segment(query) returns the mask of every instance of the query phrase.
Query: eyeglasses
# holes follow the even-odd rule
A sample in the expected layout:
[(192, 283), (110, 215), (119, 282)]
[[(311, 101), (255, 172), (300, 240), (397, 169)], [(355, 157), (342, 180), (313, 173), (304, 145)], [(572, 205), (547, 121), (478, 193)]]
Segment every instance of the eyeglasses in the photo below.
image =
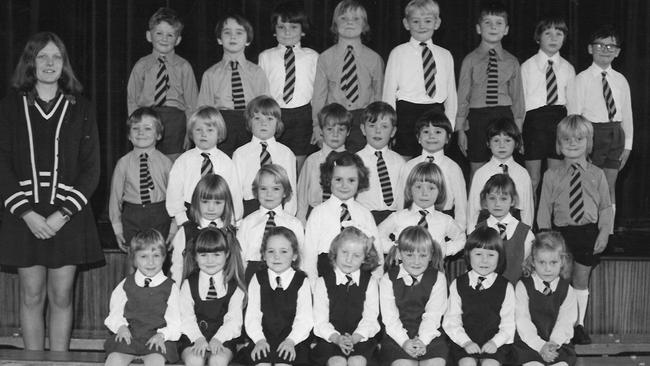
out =
[(619, 45), (613, 44), (593, 43), (591, 44), (594, 49), (598, 51), (606, 50), (608, 52), (613, 52), (619, 49), (621, 47), (617, 46)]

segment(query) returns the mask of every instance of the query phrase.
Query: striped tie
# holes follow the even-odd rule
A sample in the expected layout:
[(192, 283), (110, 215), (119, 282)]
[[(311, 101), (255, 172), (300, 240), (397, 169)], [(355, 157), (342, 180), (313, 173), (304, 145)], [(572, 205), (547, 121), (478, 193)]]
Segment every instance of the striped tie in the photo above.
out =
[(508, 167), (507, 165), (502, 163), (503, 164), (499, 164), (499, 167), (502, 168), (502, 173), (507, 175), (508, 173)]
[(424, 83), (426, 91), (429, 97), (433, 98), (436, 92), (435, 76), (437, 71), (435, 61), (433, 57), (432, 51), (428, 48), (426, 42), (421, 42), (419, 46), (422, 46), (422, 57), (423, 67)]
[(504, 224), (499, 222), (497, 225), (500, 237), (503, 240), (507, 240), (507, 235), (506, 230), (507, 226)]
[(271, 229), (275, 227), (276, 227), (276, 222), (275, 224), (274, 218), (276, 214), (273, 210), (267, 212), (268, 216), (268, 218), (266, 222), (264, 232), (265, 234)]
[(569, 210), (570, 216), (577, 225), (578, 225), (584, 214), (584, 207), (582, 193), (582, 185), (580, 168), (578, 164), (572, 164), (573, 171), (570, 182), (569, 203)]
[(348, 44), (346, 53), (344, 57), (344, 63), (342, 71), (341, 83), (341, 87), (345, 94), (348, 100), (353, 103), (357, 101), (359, 97), (359, 84), (357, 74), (357, 70), (352, 46)]
[(292, 99), (294, 91), (296, 78), (295, 71), (295, 55), (292, 47), (287, 47), (284, 55), (285, 75), (285, 83), (283, 91), (283, 99), (285, 103), (289, 103)]
[(426, 229), (428, 229), (428, 222), (426, 221), (426, 217), (429, 213), (428, 210), (419, 210), (419, 212), (421, 216), (420, 220), (418, 222), (418, 226), (420, 226)]
[(280, 276), (276, 276), (276, 291), (283, 291), (283, 287), (282, 285), (281, 278)]
[(267, 149), (269, 145), (265, 142), (260, 142), (262, 149), (260, 155), (260, 167), (270, 164), (272, 164), (272, 161), (271, 156)]
[[(340, 222), (343, 223), (343, 222), (351, 220), (351, 216), (349, 211), (348, 208), (347, 204), (343, 203), (342, 202), (341, 207)], [(341, 225), (341, 230), (343, 230), (343, 228)]]
[(169, 77), (166, 66), (165, 61), (165, 56), (158, 57), (159, 67), (156, 80), (154, 106), (163, 106), (166, 101), (166, 95), (169, 88)]
[(209, 281), (209, 288), (206, 296), (206, 300), (213, 300), (218, 298), (217, 292), (216, 289), (214, 282), (214, 278), (210, 276)]
[(475, 287), (475, 290), (480, 291), (484, 289), (483, 282), (486, 278), (487, 277), (479, 276), (477, 280), (477, 283)]
[(546, 281), (542, 281), (544, 285), (545, 286), (543, 290), (543, 294), (546, 296), (550, 295), (552, 292), (552, 290), (550, 286), (550, 282)]
[(430, 155), (426, 157), (426, 158), (429, 164), (430, 163), (434, 163), (434, 156)]
[(557, 83), (556, 76), (553, 69), (553, 60), (549, 59), (546, 71), (546, 81), (547, 101), (547, 105), (554, 105), (558, 100), (558, 96)]
[(213, 172), (213, 165), (211, 161), (208, 153), (200, 153), (203, 158), (203, 159), (201, 167), (201, 177), (205, 177), (204, 176)]
[(208, 226), (208, 227), (213, 228), (217, 228), (217, 223), (215, 221), (211, 221)]
[(393, 201), (393, 196), (391, 184), (390, 179), (388, 172), (387, 167), (383, 158), (381, 151), (376, 151), (375, 154), (377, 157), (377, 170), (379, 178), (383, 199), (386, 205), (388, 206), (392, 205)]
[(410, 275), (411, 280), (411, 284), (410, 287), (418, 286), (419, 282), (416, 276)]
[(487, 77), (486, 100), (486, 105), (496, 105), (498, 102), (498, 67), (496, 53), (495, 49), (490, 49), (488, 53), (489, 55), (489, 60), (487, 68)]
[(602, 77), (603, 93), (607, 108), (609, 121), (613, 121), (615, 115), (617, 111), (615, 103), (611, 89), (608, 82), (606, 78), (607, 73), (604, 71), (601, 73)]
[(346, 284), (346, 285), (349, 289), (349, 285), (350, 286), (354, 284), (353, 279), (350, 275), (347, 275), (345, 276), (347, 281)]
[(147, 276), (144, 280), (144, 287), (146, 288), (150, 287), (150, 285), (152, 281), (152, 279), (148, 277)]
[(246, 107), (244, 95), (244, 91), (242, 82), (240, 74), (238, 68), (238, 61), (230, 61), (232, 71), (231, 74), (231, 88), (233, 101), (235, 110), (242, 110)]
[(148, 168), (148, 153), (142, 153), (139, 159), (140, 167), (140, 193), (142, 204), (147, 204), (151, 203), (150, 191), (154, 189), (154, 186), (152, 178)]

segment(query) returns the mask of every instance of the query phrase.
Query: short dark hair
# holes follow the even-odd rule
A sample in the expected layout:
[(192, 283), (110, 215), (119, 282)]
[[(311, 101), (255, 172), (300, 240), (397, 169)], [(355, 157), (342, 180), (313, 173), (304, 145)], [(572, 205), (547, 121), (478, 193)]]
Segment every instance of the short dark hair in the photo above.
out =
[(464, 250), (464, 258), (467, 268), (471, 270), (470, 254), (472, 250), (477, 248), (497, 251), (499, 256), (497, 267), (495, 272), (501, 274), (505, 266), (506, 259), (505, 258), (505, 249), (504, 251), (502, 240), (498, 231), (486, 225), (482, 226), (478, 226), (467, 238)]
[(453, 129), (451, 124), (447, 116), (443, 113), (435, 110), (430, 111), (426, 112), (417, 119), (414, 126), (415, 134), (418, 137), (421, 131), (421, 130), (430, 125), (434, 127), (442, 128), (447, 132), (448, 138), (452, 135)]
[[(128, 130), (132, 129), (132, 126), (140, 122), (145, 116), (151, 117), (154, 121), (154, 125), (156, 132), (159, 136), (162, 136), (164, 132), (164, 128), (161, 121), (160, 117), (153, 107), (140, 107), (133, 112), (127, 119), (127, 126)], [(127, 131), (127, 135), (129, 135), (130, 131)]]
[(345, 107), (338, 103), (332, 103), (325, 106), (318, 112), (317, 116), (320, 128), (322, 129), (327, 126), (331, 124), (336, 125), (342, 125), (347, 127), (348, 132), (351, 128), (353, 116)]
[(242, 16), (238, 14), (230, 14), (220, 19), (217, 24), (215, 28), (215, 35), (216, 39), (220, 39), (224, 26), (228, 19), (232, 19), (233, 20), (244, 28), (247, 34), (247, 43), (253, 42), (254, 34), (253, 29), (251, 23), (247, 19)]
[(180, 35), (184, 27), (184, 25), (181, 20), (176, 11), (170, 8), (166, 7), (160, 7), (150, 18), (148, 24), (150, 30), (152, 30), (154, 27), (162, 22), (165, 22), (172, 26), (176, 31), (177, 35)]
[[(267, 248), (269, 239), (275, 236), (281, 236), (287, 239), (290, 243), (292, 250), (296, 256), (296, 260), (292, 261), (291, 267), (296, 270), (300, 267), (301, 258), (298, 240), (294, 232), (290, 229), (286, 227), (282, 226), (277, 226), (269, 228), (264, 234), (260, 248), (260, 252), (263, 263), (265, 260), (264, 255)], [(265, 262), (264, 265), (266, 267)]]
[(614, 39), (617, 45), (620, 46), (621, 44), (621, 40), (620, 35), (614, 25), (610, 24), (605, 24), (594, 30), (594, 32), (590, 35), (589, 42), (590, 44), (594, 43), (596, 40), (610, 37)]
[(518, 127), (511, 118), (504, 117), (493, 120), (489, 123), (486, 132), (486, 140), (488, 144), (493, 137), (502, 134), (504, 134), (512, 138), (515, 142), (515, 149), (518, 149), (522, 144), (522, 137)]
[(338, 166), (356, 166), (359, 178), (357, 193), (365, 190), (369, 188), (369, 173), (368, 169), (364, 164), (362, 159), (357, 155), (348, 151), (342, 151), (340, 152), (336, 152), (329, 154), (325, 162), (320, 165), (320, 183), (324, 192), (331, 192), (331, 184), (334, 168)]
[(480, 24), (483, 18), (488, 15), (491, 15), (503, 17), (508, 25), (508, 14), (506, 6), (502, 2), (494, 0), (486, 0), (481, 3), (480, 11), (479, 9), (479, 15), (477, 19), (477, 24)]
[(279, 20), (288, 23), (296, 23), (301, 25), (303, 34), (309, 32), (310, 23), (301, 1), (286, 1), (275, 7), (271, 15), (271, 28), (274, 30)]
[(480, 193), (480, 198), (481, 206), (484, 207), (486, 206), (486, 202), (487, 196), (491, 193), (495, 191), (502, 194), (506, 194), (511, 197), (513, 206), (517, 206), (519, 199), (515, 184), (511, 177), (507, 174), (500, 173), (502, 174), (496, 174), (492, 176), (488, 179)]
[(363, 110), (363, 119), (362, 117), (363, 124), (368, 123), (373, 123), (377, 121), (380, 117), (387, 117), (391, 122), (392, 126), (396, 126), (397, 122), (397, 118), (396, 113), (394, 109), (390, 104), (380, 101), (375, 102), (371, 103)]
[(565, 37), (565, 42), (568, 35), (568, 26), (563, 18), (559, 17), (551, 16), (553, 17), (547, 17), (542, 19), (537, 23), (534, 34), (534, 41), (539, 42), (543, 32), (550, 28), (555, 28), (563, 32)]
[(51, 32), (39, 32), (30, 37), (25, 46), (14, 72), (11, 82), (12, 87), (21, 92), (29, 92), (33, 90), (37, 82), (36, 75), (36, 58), (39, 52), (51, 42), (59, 49), (62, 57), (62, 69), (60, 77), (58, 80), (58, 85), (63, 92), (67, 94), (76, 94), (81, 93), (83, 89), (82, 85), (77, 79), (73, 70), (69, 59), (69, 55), (63, 42), (57, 35)]
[(281, 118), (281, 108), (275, 99), (266, 95), (261, 95), (256, 97), (247, 104), (245, 112), (246, 124), (247, 130), (252, 131), (252, 125), (251, 127), (252, 120), (256, 113), (261, 113), (262, 115), (275, 117), (276, 121), (276, 126), (274, 134), (275, 138), (281, 136), (284, 130), (284, 125)]

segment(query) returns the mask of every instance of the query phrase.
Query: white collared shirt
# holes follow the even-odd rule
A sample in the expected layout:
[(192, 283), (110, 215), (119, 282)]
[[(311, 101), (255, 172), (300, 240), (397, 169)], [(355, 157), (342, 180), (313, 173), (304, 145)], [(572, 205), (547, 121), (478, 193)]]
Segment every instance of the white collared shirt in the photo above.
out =
[(503, 168), (499, 165), (504, 164), (508, 167), (508, 174), (513, 181), (518, 195), (518, 204), (514, 207), (519, 208), (522, 222), (532, 227), (534, 215), (534, 209), (532, 189), (532, 184), (527, 170), (520, 165), (511, 157), (502, 163), (493, 156), (489, 161), (475, 172), (471, 183), (467, 207), (467, 234), (471, 233), (476, 227), (479, 215), (482, 208), (480, 200), (480, 194), (485, 184), (493, 175), (503, 173)]
[[(296, 307), (296, 313), (293, 323), (292, 330), (287, 337), (297, 344), (307, 339), (313, 326), (312, 301), (312, 297), (309, 282), (306, 277), (298, 291)], [(256, 275), (254, 275), (251, 280), (248, 287), (248, 303), (245, 315), (245, 329), (248, 335), (254, 343), (266, 338), (262, 328), (262, 316), (260, 286)], [(290, 268), (279, 275), (268, 269), (269, 284), (274, 291), (277, 286), (275, 277), (280, 276), (284, 290), (289, 287), (296, 271)], [(266, 311), (274, 311), (278, 309), (266, 309)]]
[[(381, 328), (378, 321), (379, 309), (379, 302), (378, 283), (377, 279), (371, 276), (366, 291), (361, 320), (353, 332), (362, 336), (362, 342), (376, 335)], [(325, 282), (323, 277), (319, 277), (314, 288), (314, 299), (318, 299), (314, 303), (314, 334), (330, 343), (329, 338), (334, 334), (340, 334), (330, 321), (329, 314), (330, 300)], [(346, 276), (338, 267), (334, 266), (334, 271), (336, 279), (336, 285), (343, 285), (347, 284), (347, 280)], [(360, 269), (349, 274), (353, 281), (353, 285), (359, 286), (360, 281)]]
[(169, 215), (175, 218), (177, 225), (181, 225), (188, 220), (186, 212), (185, 203), (190, 203), (195, 188), (201, 177), (201, 168), (203, 161), (203, 157), (200, 153), (208, 153), (213, 166), (213, 172), (223, 177), (228, 184), (232, 197), (234, 210), (235, 220), (241, 220), (243, 213), (243, 206), (240, 180), (232, 160), (224, 153), (215, 147), (209, 150), (203, 151), (196, 147), (181, 154), (175, 161), (169, 174), (169, 182), (167, 187), (166, 208)]
[[(244, 262), (245, 267), (248, 261), (262, 261), (260, 251), (267, 221), (269, 217), (268, 212), (271, 211), (261, 206), (260, 208), (247, 216), (242, 221), (237, 231), (237, 238), (242, 248), (242, 259)], [(301, 256), (304, 249), (304, 230), (301, 222), (278, 206), (272, 210), (275, 214), (274, 219), (276, 226), (284, 226), (291, 230), (296, 236), (301, 254)]]
[[(509, 213), (500, 220), (496, 219), (493, 215), (490, 215), (486, 221), (487, 226), (492, 228), (499, 232), (498, 223), (500, 223), (506, 226), (506, 239), (510, 240), (514, 234), (518, 225), (520, 221), (515, 218)], [(526, 235), (524, 242), (524, 260), (529, 256), (534, 238), (533, 232), (529, 229)]]
[[(243, 306), (244, 292), (238, 287), (233, 293), (228, 304), (228, 310), (224, 317), (222, 326), (218, 329), (213, 338), (219, 340), (222, 344), (227, 341), (234, 339), (240, 336), (243, 323)], [(180, 291), (180, 303), (182, 327), (182, 331), (192, 343), (203, 336), (197, 322), (194, 306), (195, 302), (190, 289), (189, 281), (185, 279)], [(198, 287), (199, 298), (205, 302), (209, 288), (209, 280), (212, 276), (217, 294), (217, 298), (223, 298), (227, 293), (227, 287), (224, 283), (223, 270), (211, 276), (199, 270)]]
[[(404, 193), (397, 190), (399, 173), (405, 162), (401, 155), (391, 150), (386, 146), (378, 151), (368, 144), (363, 149), (356, 153), (362, 160), (364, 164), (369, 170), (369, 188), (358, 194), (357, 201), (372, 211), (377, 210), (391, 210), (395, 211), (397, 208), (397, 203), (401, 200), (400, 196)], [(393, 201), (391, 205), (385, 205), (381, 184), (379, 178), (377, 166), (378, 158), (376, 154), (377, 151), (381, 152), (382, 157), (385, 162), (391, 184), (391, 188), (393, 195)]]
[[(252, 185), (256, 175), (260, 167), (260, 155), (262, 151), (261, 139), (253, 136), (251, 141), (235, 150), (232, 160), (238, 175), (240, 179), (242, 196), (243, 200), (251, 200), (255, 199), (252, 189)], [(267, 144), (267, 150), (271, 157), (272, 163), (281, 166), (286, 170), (292, 190), (296, 193), (296, 158), (292, 151), (284, 145), (278, 142), (273, 137), (265, 141)], [(295, 215), (297, 205), (294, 193), (291, 197), (285, 204), (284, 208), (290, 215)]]
[(302, 47), (299, 43), (293, 46), (293, 50), (295, 59), (295, 80), (293, 96), (289, 103), (284, 103), (284, 88), (286, 77), (286, 73), (284, 57), (286, 51), (288, 47), (280, 44), (275, 47), (265, 50), (259, 54), (258, 60), (258, 64), (264, 71), (269, 81), (270, 96), (274, 98), (281, 108), (296, 108), (310, 103), (312, 96), (318, 58), (318, 53), (310, 48)]
[(538, 53), (531, 57), (522, 64), (521, 71), (525, 105), (527, 112), (541, 107), (547, 105), (547, 96), (546, 73), (549, 60), (553, 61), (552, 68), (556, 76), (557, 92), (558, 99), (555, 105), (567, 105), (568, 88), (574, 81), (575, 75), (575, 71), (572, 65), (565, 59), (561, 57), (559, 51), (549, 58), (543, 51), (539, 50)]
[[(439, 329), (441, 325), (441, 319), (447, 307), (447, 284), (444, 272), (438, 272), (436, 281), (432, 288), (431, 293), (427, 301), (417, 335), (422, 342), (427, 345), (434, 339), (441, 335)], [(386, 334), (399, 344), (402, 344), (409, 339), (407, 331), (404, 327), (400, 319), (393, 288), (393, 284), (387, 272), (381, 279), (379, 286), (380, 290), (380, 304), (382, 319), (386, 329)], [(403, 280), (406, 286), (411, 286), (413, 281), (410, 274), (400, 264), (400, 268), (397, 278), (398, 281)], [(418, 281), (422, 280), (423, 274), (416, 277)]]
[(435, 77), (436, 92), (432, 98), (428, 95), (425, 87), (422, 54), (422, 48), (419, 41), (412, 38), (407, 42), (396, 46), (391, 52), (387, 62), (383, 90), (382, 100), (395, 108), (397, 99), (413, 103), (422, 104), (440, 103), (444, 104), (445, 114), (451, 122), (453, 130), (455, 122), (457, 107), (457, 95), (454, 71), (454, 62), (451, 53), (447, 50), (433, 43), (430, 38), (426, 43), (433, 55), (437, 71)]
[[(559, 312), (551, 333), (549, 339), (545, 340), (539, 336), (535, 325), (532, 320), (529, 308), (529, 296), (526, 288), (523, 282), (519, 281), (516, 286), (515, 292), (516, 298), (516, 325), (518, 334), (524, 342), (535, 351), (539, 351), (548, 340), (560, 345), (569, 343), (573, 335), (573, 326), (578, 315), (577, 301), (573, 287), (569, 285), (567, 294), (559, 309)], [(531, 276), (536, 290), (542, 293), (545, 287), (540, 277), (534, 272)], [(550, 287), (553, 292), (556, 291), (559, 281), (559, 277), (550, 282)]]

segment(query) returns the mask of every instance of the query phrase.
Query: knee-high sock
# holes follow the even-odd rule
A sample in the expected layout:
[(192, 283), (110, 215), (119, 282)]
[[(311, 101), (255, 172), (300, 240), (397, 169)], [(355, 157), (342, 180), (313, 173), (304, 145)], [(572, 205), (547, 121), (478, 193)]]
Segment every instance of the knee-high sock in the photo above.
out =
[(581, 290), (575, 289), (575, 294), (577, 299), (578, 307), (578, 318), (577, 325), (584, 325), (584, 321), (589, 297), (589, 290), (587, 289)]
[(612, 226), (610, 228), (610, 234), (613, 234), (614, 232), (614, 224), (616, 212), (616, 205), (614, 202), (612, 205), (612, 212), (613, 210), (612, 217)]

